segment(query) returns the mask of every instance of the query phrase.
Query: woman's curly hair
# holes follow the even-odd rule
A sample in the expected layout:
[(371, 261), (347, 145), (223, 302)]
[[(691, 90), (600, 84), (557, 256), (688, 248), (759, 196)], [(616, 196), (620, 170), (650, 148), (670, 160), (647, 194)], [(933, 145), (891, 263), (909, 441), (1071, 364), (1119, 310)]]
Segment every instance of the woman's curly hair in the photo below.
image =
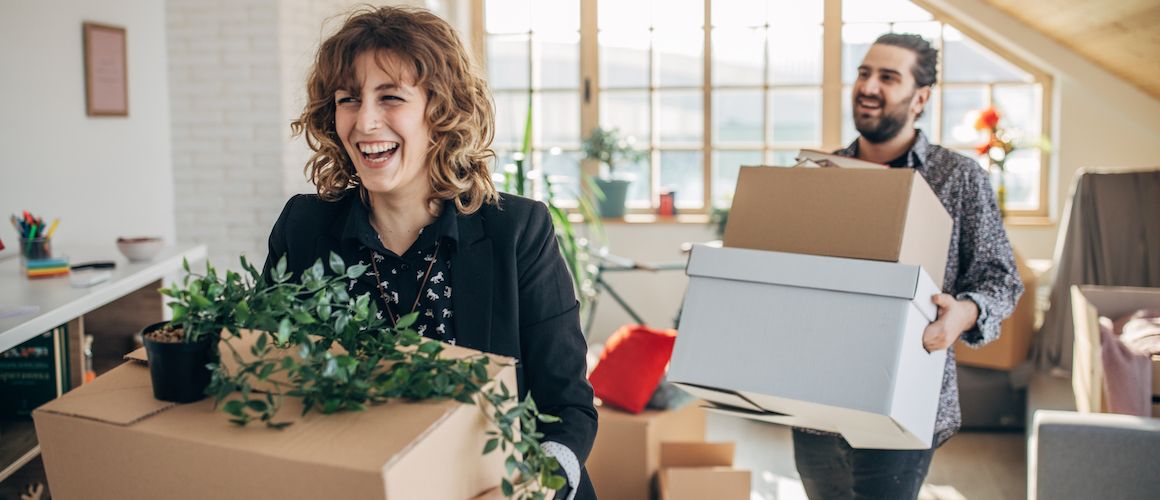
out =
[(485, 203), (498, 204), (498, 193), (490, 177), (489, 160), (494, 154), (490, 147), (494, 134), (494, 112), (488, 86), (452, 27), (439, 17), (424, 9), (388, 6), (379, 8), (363, 8), (351, 13), (339, 30), (323, 42), (307, 79), (307, 103), (300, 117), (290, 124), (294, 135), (304, 134), (308, 145), (314, 153), (303, 169), (322, 199), (336, 200), (352, 187), (363, 189), (352, 162), (344, 149), (335, 127), (335, 91), (358, 89), (355, 61), (362, 53), (385, 51), (411, 67), (414, 85), (426, 91), (428, 100), (425, 117), (431, 136), (427, 157), (429, 182), (433, 192), (430, 202), (453, 199), (460, 213), (472, 214)]

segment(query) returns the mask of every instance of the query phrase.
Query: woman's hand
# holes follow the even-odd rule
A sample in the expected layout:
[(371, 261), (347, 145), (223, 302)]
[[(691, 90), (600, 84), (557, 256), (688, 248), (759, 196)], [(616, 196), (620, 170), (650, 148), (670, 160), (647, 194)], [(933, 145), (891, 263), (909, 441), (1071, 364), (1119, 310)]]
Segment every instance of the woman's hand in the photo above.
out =
[(972, 300), (957, 300), (949, 294), (937, 294), (932, 297), (932, 301), (938, 308), (937, 319), (925, 328), (923, 336), (923, 346), (929, 352), (946, 349), (958, 339), (963, 332), (973, 327), (978, 317), (978, 307)]

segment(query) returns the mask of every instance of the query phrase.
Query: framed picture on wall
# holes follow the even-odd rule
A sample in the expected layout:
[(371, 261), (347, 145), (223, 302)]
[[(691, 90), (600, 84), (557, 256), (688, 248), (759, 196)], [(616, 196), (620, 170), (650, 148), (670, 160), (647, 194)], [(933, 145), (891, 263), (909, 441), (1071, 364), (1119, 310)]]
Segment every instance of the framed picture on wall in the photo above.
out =
[(128, 116), (127, 67), (127, 55), (126, 32), (125, 28), (86, 22), (83, 26), (83, 35), (87, 116)]

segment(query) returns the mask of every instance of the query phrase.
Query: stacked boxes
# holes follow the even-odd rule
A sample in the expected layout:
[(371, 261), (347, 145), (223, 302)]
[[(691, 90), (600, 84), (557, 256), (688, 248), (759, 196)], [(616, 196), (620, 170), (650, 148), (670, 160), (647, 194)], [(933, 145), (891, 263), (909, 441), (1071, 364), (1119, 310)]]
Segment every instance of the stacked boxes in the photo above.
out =
[(931, 446), (946, 351), (926, 352), (921, 341), (923, 330), (938, 314), (930, 298), (941, 290), (952, 223), (941, 203), (916, 171), (909, 169), (792, 169), (748, 167), (741, 170), (723, 248), (695, 247), (687, 271), (690, 281), (668, 378), (709, 403), (714, 411), (767, 421), (841, 433), (854, 448), (919, 449)]

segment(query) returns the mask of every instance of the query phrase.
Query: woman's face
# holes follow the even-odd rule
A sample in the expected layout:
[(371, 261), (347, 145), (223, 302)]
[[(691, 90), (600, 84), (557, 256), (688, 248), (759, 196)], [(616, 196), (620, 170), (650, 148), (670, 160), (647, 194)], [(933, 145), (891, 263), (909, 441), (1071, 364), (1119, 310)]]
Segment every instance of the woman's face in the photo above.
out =
[(363, 52), (355, 61), (356, 73), (359, 89), (339, 90), (334, 94), (336, 131), (364, 187), (372, 194), (386, 194), (394, 198), (416, 198), (425, 200), (431, 189), (427, 180), (426, 157), (431, 138), (425, 119), (427, 100), (425, 91), (413, 85), (414, 75), (398, 58), (387, 52)]

